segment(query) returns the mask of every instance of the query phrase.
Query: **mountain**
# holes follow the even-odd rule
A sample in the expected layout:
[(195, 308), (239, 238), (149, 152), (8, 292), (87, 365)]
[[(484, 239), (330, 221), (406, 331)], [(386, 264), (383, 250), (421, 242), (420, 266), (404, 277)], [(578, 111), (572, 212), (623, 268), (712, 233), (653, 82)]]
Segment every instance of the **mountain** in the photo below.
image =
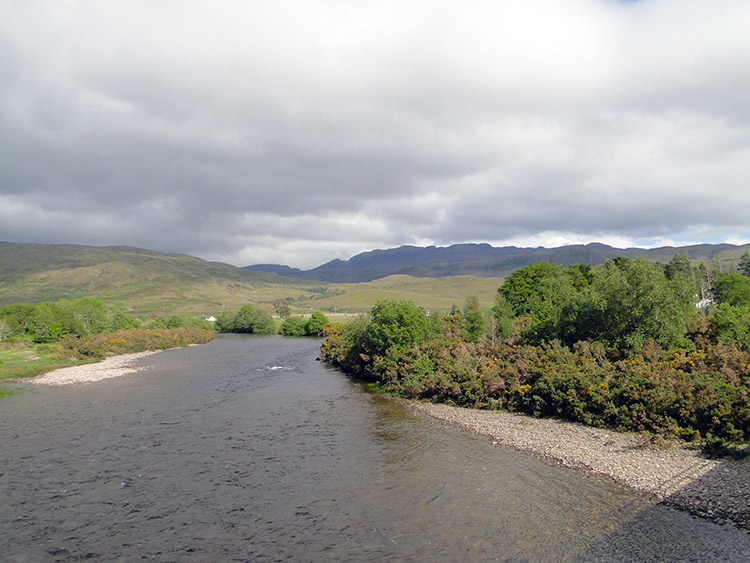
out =
[(54, 245), (0, 242), (0, 283), (10, 276), (25, 275), (64, 268), (71, 269), (91, 267), (108, 263), (125, 263), (130, 265), (152, 268), (158, 271), (165, 268), (177, 271), (187, 276), (197, 276), (214, 275), (239, 279), (258, 279), (258, 275), (246, 275), (241, 268), (217, 262), (210, 262), (190, 256), (178, 254), (167, 254), (133, 247), (115, 246), (102, 247), (64, 244)]
[(277, 265), (260, 265), (246, 266), (247, 270), (278, 273), (289, 277), (335, 283), (365, 282), (396, 274), (402, 274), (418, 277), (441, 277), (459, 275), (467, 275), (498, 278), (507, 276), (515, 270), (530, 263), (547, 262), (566, 266), (577, 263), (596, 265), (616, 257), (642, 257), (659, 262), (668, 262), (677, 252), (685, 252), (692, 260), (716, 264), (726, 267), (737, 263), (741, 255), (750, 249), (750, 245), (739, 246), (727, 244), (703, 244), (684, 247), (664, 247), (653, 249), (628, 248), (622, 249), (599, 243), (565, 246), (549, 249), (542, 247), (534, 248), (496, 247), (483, 243), (479, 244), (459, 244), (446, 247), (426, 247), (406, 246), (385, 250), (375, 250), (359, 254), (347, 260), (334, 260), (310, 270), (303, 270)]
[(566, 246), (552, 249), (541, 248), (493, 247), (487, 244), (462, 244), (445, 247), (403, 247), (362, 253), (347, 260), (334, 260), (311, 270), (304, 271), (286, 266), (266, 265), (242, 268), (179, 254), (169, 254), (123, 246), (101, 247), (70, 245), (49, 245), (0, 242), (0, 306), (16, 302), (51, 301), (89, 296), (101, 298), (110, 306), (143, 318), (165, 317), (173, 314), (218, 315), (224, 310), (235, 311), (248, 302), (272, 312), (277, 301), (289, 303), (295, 314), (306, 314), (313, 310), (321, 310), (335, 314), (360, 312), (369, 309), (378, 299), (411, 299), (430, 311), (449, 310), (452, 304), (462, 304), (469, 295), (477, 296), (484, 307), (490, 307), (503, 278), (519, 267), (534, 262), (546, 261), (566, 265), (577, 263), (597, 264), (616, 256), (645, 257), (665, 264), (679, 251), (684, 251), (694, 260), (718, 265), (726, 270), (734, 268), (750, 245), (698, 245), (682, 248), (666, 247), (652, 250), (615, 248), (600, 244)]
[(52, 301), (90, 296), (99, 298), (112, 307), (145, 319), (167, 317), (173, 314), (218, 315), (223, 311), (237, 311), (243, 304), (250, 303), (272, 313), (276, 302), (288, 303), (294, 315), (308, 314), (314, 310), (324, 311), (332, 318), (343, 318), (369, 309), (380, 299), (411, 300), (431, 311), (450, 310), (453, 305), (463, 303), (469, 295), (478, 297), (484, 307), (490, 307), (501, 280), (466, 276), (435, 278), (392, 276), (367, 283), (333, 284), (296, 278), (291, 275), (301, 271), (286, 267), (274, 267), (272, 272), (254, 271), (179, 254), (167, 254), (131, 247), (100, 247), (73, 245), (50, 245), (0, 242), (0, 306), (17, 302)]
[(33, 302), (94, 296), (122, 306), (125, 310), (149, 317), (185, 312), (218, 315), (223, 308), (238, 308), (241, 304), (266, 298), (281, 288), (298, 283), (292, 278), (283, 278), (271, 273), (250, 271), (230, 265), (179, 254), (166, 254), (144, 249), (117, 246), (103, 247), (72, 245), (50, 245), (0, 242), (0, 305), (24, 301)]

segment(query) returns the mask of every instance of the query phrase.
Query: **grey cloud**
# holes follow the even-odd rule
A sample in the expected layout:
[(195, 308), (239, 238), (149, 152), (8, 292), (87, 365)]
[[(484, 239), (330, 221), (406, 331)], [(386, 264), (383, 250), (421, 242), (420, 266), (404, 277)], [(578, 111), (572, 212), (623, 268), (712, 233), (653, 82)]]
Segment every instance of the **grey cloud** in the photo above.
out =
[(178, 12), (164, 3), (99, 1), (90, 3), (2, 2), (5, 15), (0, 30), (0, 239), (93, 244), (131, 244), (237, 262), (272, 261), (307, 267), (374, 247), (476, 241), (505, 242), (603, 238), (634, 241), (713, 232), (712, 238), (750, 238), (744, 215), (750, 201), (745, 183), (750, 174), (750, 111), (747, 106), (750, 7), (738, 0), (707, 8), (702, 2), (666, 0), (660, 2), (572, 1), (482, 2), (470, 9), (456, 1), (357, 4), (328, 0), (263, 3), (182, 3)]

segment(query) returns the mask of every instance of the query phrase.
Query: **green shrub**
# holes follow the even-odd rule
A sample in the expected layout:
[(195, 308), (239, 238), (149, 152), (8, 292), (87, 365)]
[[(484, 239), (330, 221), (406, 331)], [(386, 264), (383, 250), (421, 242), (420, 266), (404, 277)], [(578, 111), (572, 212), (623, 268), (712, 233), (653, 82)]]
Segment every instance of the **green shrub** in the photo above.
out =
[(174, 329), (136, 329), (120, 330), (107, 333), (103, 333), (81, 338), (70, 336), (61, 339), (62, 355), (66, 357), (73, 357), (81, 359), (99, 359), (111, 355), (184, 347), (193, 344), (205, 343), (213, 339), (213, 332), (198, 328), (189, 328), (183, 327)]
[(750, 306), (734, 306), (723, 302), (719, 307), (714, 309), (709, 321), (712, 333), (715, 340), (723, 342), (726, 344), (736, 346), (742, 350), (750, 350)]
[(231, 333), (272, 334), (276, 332), (276, 325), (272, 317), (268, 312), (257, 309), (253, 304), (245, 304), (236, 314), (224, 313), (219, 316), (215, 324), (215, 328), (218, 332)]
[(322, 334), (323, 327), (329, 323), (329, 320), (323, 313), (315, 311), (311, 315), (304, 326), (305, 334), (309, 336), (321, 336)]
[(375, 356), (383, 356), (391, 350), (410, 346), (426, 337), (430, 332), (430, 324), (424, 309), (409, 301), (396, 302), (392, 301), (378, 301), (370, 312), (362, 343), (363, 352)]
[[(688, 260), (674, 260), (664, 267), (641, 260), (618, 259), (589, 269), (534, 266), (523, 271), (500, 291), (493, 316), (503, 327), (490, 339), (468, 337), (466, 316), (457, 313), (430, 320), (420, 308), (409, 302), (379, 302), (370, 312), (344, 325), (327, 325), (322, 332), (326, 339), (321, 349), (321, 358), (353, 374), (375, 382), (390, 392), (403, 396), (475, 407), (504, 408), (537, 416), (555, 416), (596, 426), (704, 441), (708, 447), (734, 447), (750, 441), (750, 308), (724, 303), (707, 314), (697, 311), (687, 297), (696, 281)], [(511, 300), (525, 314), (512, 318)]]
[(295, 316), (290, 316), (285, 319), (281, 325), (280, 330), (281, 333), (286, 336), (302, 336), (306, 335), (306, 322), (304, 318)]

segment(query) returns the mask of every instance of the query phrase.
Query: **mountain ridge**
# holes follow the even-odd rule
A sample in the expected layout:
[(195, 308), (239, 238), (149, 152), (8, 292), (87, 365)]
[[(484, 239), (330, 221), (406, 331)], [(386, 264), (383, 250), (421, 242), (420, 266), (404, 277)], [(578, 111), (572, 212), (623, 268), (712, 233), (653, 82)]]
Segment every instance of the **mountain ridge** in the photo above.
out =
[(633, 247), (619, 248), (596, 242), (583, 245), (568, 245), (552, 248), (539, 247), (531, 248), (522, 248), (514, 246), (494, 247), (486, 243), (464, 243), (441, 247), (432, 246), (422, 247), (406, 245), (395, 248), (371, 250), (356, 255), (347, 260), (335, 259), (309, 270), (303, 270), (275, 264), (257, 264), (244, 267), (252, 271), (270, 272), (301, 279), (335, 283), (366, 282), (392, 275), (400, 274), (418, 277), (442, 277), (454, 275), (472, 275), (486, 277), (505, 277), (520, 267), (537, 262), (549, 262), (566, 266), (577, 263), (596, 265), (620, 256), (631, 258), (641, 257), (660, 262), (667, 262), (677, 253), (684, 252), (693, 260), (707, 262), (719, 261), (719, 265), (736, 262), (743, 251), (750, 249), (750, 245), (734, 245), (726, 243), (693, 245), (677, 247), (669, 246), (647, 249)]
[(477, 295), (485, 307), (491, 306), (496, 289), (510, 272), (531, 262), (549, 261), (564, 264), (580, 262), (597, 263), (616, 256), (641, 256), (666, 264), (677, 252), (684, 251), (694, 260), (709, 263), (726, 271), (733, 271), (750, 245), (695, 245), (691, 247), (665, 247), (658, 249), (618, 249), (597, 243), (554, 248), (525, 249), (514, 247), (495, 248), (487, 244), (464, 244), (447, 247), (424, 247), (409, 246), (363, 253), (346, 260), (334, 260), (320, 266), (311, 273), (287, 266), (265, 265), (258, 271), (175, 253), (170, 254), (127, 246), (50, 245), (0, 242), (0, 306), (12, 303), (49, 301), (94, 296), (123, 311), (147, 318), (156, 318), (173, 314), (217, 315), (251, 302), (271, 312), (278, 301), (290, 303), (295, 314), (304, 314), (312, 310), (360, 312), (369, 309), (378, 299), (411, 299), (430, 310), (441, 310), (463, 301), (470, 295)]

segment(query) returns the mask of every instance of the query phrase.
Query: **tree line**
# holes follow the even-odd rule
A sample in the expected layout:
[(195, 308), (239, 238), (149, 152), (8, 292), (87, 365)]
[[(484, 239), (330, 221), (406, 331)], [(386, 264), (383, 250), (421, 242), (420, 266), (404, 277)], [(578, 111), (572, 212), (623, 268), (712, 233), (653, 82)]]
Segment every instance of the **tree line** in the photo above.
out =
[(188, 315), (175, 315), (146, 322), (120, 311), (112, 310), (102, 301), (92, 296), (78, 299), (36, 303), (14, 303), (0, 307), (0, 341), (7, 339), (30, 341), (37, 344), (56, 342), (66, 337), (82, 338), (105, 332), (145, 328), (150, 329), (197, 328), (205, 330), (214, 330), (210, 322)]
[(24, 340), (39, 344), (56, 342), (66, 337), (79, 338), (116, 330), (197, 328), (208, 331), (256, 334), (274, 334), (278, 332), (285, 335), (320, 336), (322, 328), (329, 320), (323, 313), (315, 312), (308, 318), (286, 315), (279, 328), (269, 313), (251, 304), (244, 305), (235, 313), (223, 312), (214, 324), (202, 318), (189, 315), (173, 315), (146, 322), (120, 311), (112, 311), (100, 300), (90, 296), (79, 299), (37, 303), (16, 303), (0, 307), (0, 341), (7, 339)]
[(323, 327), (329, 322), (327, 317), (323, 313), (314, 312), (306, 319), (300, 316), (291, 316), (288, 309), (283, 309), (277, 306), (277, 311), (283, 319), (281, 326), (277, 328), (277, 324), (269, 313), (256, 307), (252, 304), (245, 304), (236, 313), (224, 312), (218, 317), (215, 324), (216, 331), (222, 333), (273, 334), (278, 333), (288, 336), (321, 336)]
[(37, 303), (16, 303), (0, 307), (0, 339), (4, 346), (17, 350), (32, 348), (37, 361), (23, 367), (16, 364), (4, 366), (0, 379), (10, 376), (23, 377), (33, 376), (53, 368), (101, 359), (109, 355), (183, 347), (188, 345), (209, 342), (213, 337), (214, 333), (212, 324), (200, 318), (195, 318), (189, 315), (174, 315), (146, 322), (117, 310), (110, 309), (104, 302), (92, 297), (86, 297), (79, 299)]
[[(709, 450), (724, 451), (747, 443), (750, 435), (750, 259), (746, 254), (737, 273), (709, 273), (703, 265), (693, 265), (685, 254), (677, 254), (667, 265), (641, 259), (617, 258), (599, 266), (577, 265), (566, 267), (545, 263), (532, 264), (515, 271), (498, 289), (493, 309), (483, 312), (475, 298), (468, 299), (462, 310), (430, 317), (412, 302), (379, 301), (370, 312), (345, 325), (328, 325), (324, 330), (327, 339), (321, 350), (323, 359), (400, 396), (482, 408), (499, 408), (541, 416), (556, 416), (593, 425), (701, 441)], [(695, 306), (700, 295), (711, 295), (706, 308)]]

